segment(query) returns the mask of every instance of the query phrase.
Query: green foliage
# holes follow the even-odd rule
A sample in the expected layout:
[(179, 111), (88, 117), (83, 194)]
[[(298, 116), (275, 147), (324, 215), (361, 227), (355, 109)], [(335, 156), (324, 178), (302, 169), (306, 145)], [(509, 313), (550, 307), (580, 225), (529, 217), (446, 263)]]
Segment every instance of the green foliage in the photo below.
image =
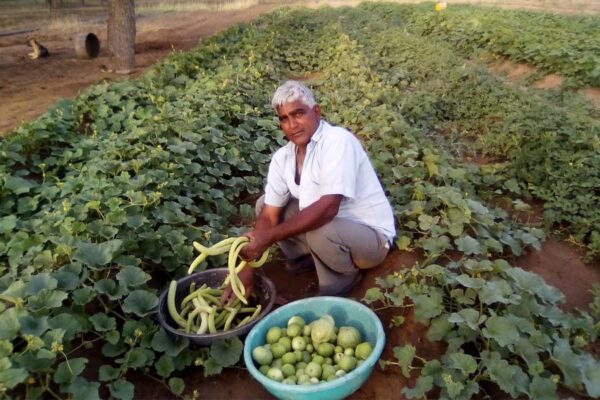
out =
[[(384, 361), (383, 365), (398, 365), (407, 378), (413, 370), (421, 370), (416, 387), (403, 390), (407, 398), (418, 398), (435, 386), (441, 389), (441, 397), (454, 399), (469, 398), (480, 391), (480, 381), (491, 381), (512, 397), (527, 396), (531, 398), (558, 398), (556, 393), (558, 381), (575, 391), (584, 390), (592, 396), (599, 394), (595, 378), (600, 364), (586, 351), (585, 344), (597, 340), (597, 331), (589, 315), (581, 311), (579, 315), (567, 314), (559, 308), (564, 298), (558, 291), (544, 282), (539, 276), (510, 265), (504, 260), (483, 260), (465, 259), (450, 263), (445, 267), (433, 264), (413, 267), (411, 271), (397, 272), (390, 276), (378, 279), (379, 295), (375, 297), (373, 291), (365, 301), (375, 304), (382, 303), (384, 307), (408, 308), (413, 303), (415, 319), (429, 325), (427, 336), (429, 340), (443, 340), (448, 344), (445, 354), (438, 360), (428, 361), (417, 356), (413, 345), (394, 348), (395, 361)], [(439, 297), (440, 301), (423, 303), (420, 299)], [(428, 368), (434, 361), (437, 368)]]
[[(192, 259), (192, 240), (213, 241), (240, 233), (252, 214), (251, 203), (261, 189), (271, 152), (283, 142), (268, 99), (276, 86), (288, 76), (309, 77), (328, 120), (351, 128), (363, 142), (394, 206), (401, 250), (422, 250), (427, 261), (406, 276), (388, 276), (367, 293), (366, 300), (402, 308), (406, 300), (413, 302), (417, 320), (430, 325), (427, 338), (448, 342), (448, 354), (440, 360), (423, 360), (409, 346), (393, 351), (406, 375), (422, 363), (421, 375), (407, 396), (419, 397), (436, 386), (452, 398), (468, 398), (479, 391), (478, 380), (490, 379), (511, 395), (552, 396), (557, 381), (543, 363), (556, 367), (567, 386), (597, 394), (597, 365), (581, 349), (591, 339), (592, 317), (576, 319), (557, 308), (562, 296), (536, 276), (506, 264), (496, 258), (518, 256), (529, 246), (537, 249), (545, 233), (539, 226), (520, 225), (489, 200), (505, 195), (519, 211), (531, 194), (546, 200), (546, 224), (561, 227), (577, 241), (588, 245), (592, 257), (600, 250), (598, 198), (598, 124), (594, 114), (572, 95), (544, 96), (504, 86), (477, 67), (469, 65), (431, 29), (436, 17), (419, 6), (366, 5), (353, 9), (279, 10), (248, 25), (237, 26), (208, 40), (191, 53), (176, 54), (136, 81), (96, 85), (75, 100), (64, 100), (37, 121), (26, 123), (0, 143), (0, 391), (18, 389), (40, 399), (53, 390), (59, 397), (98, 398), (101, 392), (123, 400), (136, 396), (129, 379), (131, 371), (144, 371), (178, 396), (184, 396), (185, 384), (178, 375), (185, 368), (202, 367), (206, 376), (218, 373), (239, 361), (242, 345), (238, 339), (213, 344), (210, 348), (195, 348), (186, 340), (174, 340), (158, 327), (153, 317), (161, 284), (182, 274)], [(479, 151), (505, 157), (506, 162), (481, 168), (460, 162), (452, 145), (455, 138), (472, 140)], [(106, 359), (95, 378), (86, 374), (89, 363), (80, 346), (99, 350)], [(454, 19), (475, 10), (457, 7), (443, 28), (460, 37)], [(451, 252), (465, 257), (448, 269), (437, 264)], [(585, 69), (573, 72), (583, 82), (590, 78)], [(401, 326), (404, 320), (402, 314), (392, 320), (392, 326)]]
[(434, 13), (431, 4), (417, 6), (389, 7), (386, 11), (398, 14), (409, 30), (415, 34), (435, 40), (442, 40), (452, 46), (465, 56), (470, 56), (479, 51), (484, 50), (498, 56), (506, 57), (517, 62), (522, 62), (534, 65), (549, 73), (557, 73), (573, 79), (576, 85), (600, 86), (600, 66), (599, 46), (600, 34), (596, 28), (598, 21), (597, 16), (570, 16), (538, 12), (515, 11), (497, 8), (484, 8), (462, 5), (452, 5), (442, 13)]

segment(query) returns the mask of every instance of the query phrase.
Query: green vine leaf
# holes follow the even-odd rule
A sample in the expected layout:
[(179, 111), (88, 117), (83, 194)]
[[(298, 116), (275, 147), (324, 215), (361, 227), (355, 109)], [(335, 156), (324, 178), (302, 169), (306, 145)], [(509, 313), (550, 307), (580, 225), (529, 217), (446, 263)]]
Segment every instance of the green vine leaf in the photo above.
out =
[(152, 313), (156, 312), (156, 307), (158, 304), (158, 297), (153, 293), (147, 290), (135, 290), (128, 295), (123, 304), (122, 308), (124, 312), (136, 314), (141, 317), (143, 317)]
[(529, 392), (529, 396), (534, 399), (558, 400), (559, 398), (556, 392), (556, 384), (550, 379), (537, 376), (533, 378), (533, 379), (530, 385)]
[(204, 368), (204, 376), (206, 377), (219, 374), (222, 372), (223, 368), (214, 358), (210, 357), (204, 362), (203, 366)]
[(172, 357), (165, 354), (163, 354), (155, 364), (156, 371), (161, 377), (165, 378), (169, 377), (175, 368)]
[(79, 261), (88, 266), (94, 268), (105, 266), (112, 261), (115, 255), (120, 249), (122, 244), (121, 240), (116, 239), (97, 244), (89, 242), (79, 242), (76, 247), (76, 251), (72, 259)]
[(478, 366), (477, 362), (473, 356), (463, 353), (455, 353), (450, 355), (449, 361), (453, 368), (460, 370), (466, 376), (467, 376), (473, 373), (477, 370)]
[(101, 365), (99, 369), (99, 380), (104, 382), (109, 381), (111, 381), (117, 379), (120, 375), (121, 370), (110, 365)]
[(151, 343), (152, 347), (155, 351), (162, 352), (172, 357), (176, 356), (189, 346), (189, 339), (182, 337), (178, 337), (174, 339), (169, 336), (164, 329), (160, 328), (154, 335)]
[(57, 280), (48, 273), (39, 273), (31, 278), (27, 286), (26, 294), (30, 295), (34, 295), (38, 294), (42, 290), (52, 291), (57, 288)]
[(426, 321), (439, 315), (443, 312), (443, 300), (442, 295), (438, 289), (433, 288), (429, 294), (415, 295), (411, 296), (412, 299), (415, 306), (415, 318), (420, 322)]
[(406, 387), (408, 386), (403, 387), (402, 392), (408, 399), (419, 399), (425, 397), (426, 393), (433, 389), (433, 376), (419, 376), (414, 387), (412, 388)]
[(173, 393), (177, 395), (181, 395), (185, 389), (185, 384), (182, 378), (174, 377), (169, 379), (168, 384), (170, 389)]
[(151, 279), (151, 276), (143, 271), (141, 268), (133, 266), (127, 266), (119, 272), (116, 276), (118, 281), (124, 286), (129, 287), (136, 287), (142, 285)]
[(109, 389), (112, 396), (113, 397), (120, 400), (130, 400), (134, 398), (134, 386), (131, 382), (121, 379), (109, 384)]
[(486, 320), (485, 325), (487, 327), (482, 329), (484, 337), (494, 339), (502, 347), (517, 343), (520, 337), (518, 330), (511, 320), (507, 318), (499, 316), (491, 316)]
[(109, 316), (103, 313), (97, 313), (89, 318), (90, 322), (94, 325), (94, 329), (100, 332), (111, 331), (116, 329), (116, 322), (115, 318)]
[(22, 368), (11, 368), (0, 371), (0, 384), (4, 387), (8, 389), (12, 389), (21, 383), (25, 382), (29, 375), (26, 369)]
[(85, 379), (81, 377), (77, 377), (71, 385), (68, 391), (73, 394), (73, 400), (100, 400), (99, 393), (99, 389), (100, 385), (96, 382), (90, 382)]
[(394, 355), (398, 361), (400, 367), (404, 376), (407, 378), (410, 376), (410, 372), (413, 360), (416, 354), (416, 350), (415, 346), (411, 345), (406, 345), (401, 347), (394, 347), (393, 351)]
[(463, 252), (468, 255), (477, 255), (482, 254), (482, 249), (480, 244), (478, 240), (471, 237), (471, 236), (466, 235), (454, 241), (456, 245), (458, 250)]
[(223, 367), (228, 367), (236, 364), (239, 360), (243, 350), (243, 344), (238, 337), (233, 337), (235, 338), (224, 340), (219, 340), (212, 343), (210, 347), (210, 353), (212, 358)]
[(53, 381), (58, 384), (68, 384), (74, 381), (75, 378), (82, 373), (86, 365), (90, 361), (86, 358), (81, 357), (79, 358), (74, 358), (63, 362), (59, 364), (53, 377)]

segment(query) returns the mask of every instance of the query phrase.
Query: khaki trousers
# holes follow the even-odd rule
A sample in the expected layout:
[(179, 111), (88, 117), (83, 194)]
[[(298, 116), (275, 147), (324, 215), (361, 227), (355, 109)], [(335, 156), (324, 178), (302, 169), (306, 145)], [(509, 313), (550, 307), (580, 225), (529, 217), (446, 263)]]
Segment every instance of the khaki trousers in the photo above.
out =
[[(344, 293), (351, 288), (361, 273), (358, 269), (366, 269), (371, 268), (381, 263), (388, 253), (390, 248), (387, 238), (381, 233), (366, 225), (340, 218), (334, 218), (331, 222), (315, 230), (282, 241), (277, 243), (288, 260), (293, 260), (305, 255), (311, 254), (314, 261), (319, 283), (320, 295), (336, 295)], [(283, 212), (282, 221), (288, 220), (299, 212), (299, 205), (298, 200), (292, 198), (285, 207)], [(256, 204), (257, 215), (264, 205), (264, 196), (260, 196)]]

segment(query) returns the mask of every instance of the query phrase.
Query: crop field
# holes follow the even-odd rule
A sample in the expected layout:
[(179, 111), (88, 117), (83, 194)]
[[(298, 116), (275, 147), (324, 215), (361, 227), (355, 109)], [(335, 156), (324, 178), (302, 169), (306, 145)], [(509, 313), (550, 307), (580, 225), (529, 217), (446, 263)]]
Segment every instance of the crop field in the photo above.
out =
[[(396, 251), (418, 253), (418, 263), (378, 277), (360, 300), (378, 312), (394, 314), (386, 328), (390, 339), (412, 319), (424, 327), (427, 341), (441, 343), (439, 355), (423, 354), (419, 344), (389, 340), (380, 366), (398, 383), (405, 398), (510, 398), (559, 399), (559, 394), (579, 398), (600, 396), (600, 363), (597, 358), (600, 317), (600, 287), (596, 288), (593, 301), (586, 310), (564, 311), (564, 295), (537, 275), (512, 263), (516, 257), (539, 248), (550, 234), (578, 245), (590, 263), (600, 259), (600, 112), (576, 90), (600, 84), (600, 16), (570, 16), (458, 5), (436, 14), (432, 3), (418, 5), (371, 3), (352, 8), (280, 9), (209, 38), (192, 51), (175, 54), (136, 80), (95, 85), (73, 100), (62, 100), (39, 119), (25, 123), (0, 141), (0, 398), (55, 399), (139, 398), (142, 385), (161, 386), (174, 398), (202, 398), (203, 389), (184, 372), (213, 377), (242, 366), (240, 339), (219, 342), (205, 348), (170, 338), (155, 320), (158, 296), (172, 278), (183, 276), (194, 257), (192, 241), (211, 243), (246, 232), (254, 214), (252, 206), (262, 190), (271, 153), (285, 142), (269, 100), (275, 88), (287, 78), (301, 79), (314, 90), (327, 120), (355, 131), (369, 153), (394, 209), (398, 231)], [(562, 87), (547, 91), (506, 84), (488, 71), (484, 61), (493, 58), (532, 64), (542, 74), (558, 74), (565, 78)], [(540, 223), (517, 217), (530, 212), (534, 204), (543, 204)]]

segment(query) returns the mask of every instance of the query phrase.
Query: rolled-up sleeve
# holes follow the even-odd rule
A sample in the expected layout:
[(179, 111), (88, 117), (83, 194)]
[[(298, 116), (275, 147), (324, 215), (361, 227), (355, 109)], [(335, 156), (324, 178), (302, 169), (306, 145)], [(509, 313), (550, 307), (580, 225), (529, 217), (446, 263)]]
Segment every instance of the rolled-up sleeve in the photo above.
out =
[(322, 160), (320, 174), (320, 195), (339, 194), (347, 198), (354, 198), (356, 194), (356, 185), (360, 159), (360, 155), (358, 151), (360, 148), (358, 143), (353, 142), (358, 140), (353, 137), (351, 133), (347, 131), (340, 130), (334, 134), (340, 135), (334, 140), (324, 143)]
[(286, 158), (284, 151), (277, 151), (274, 155), (270, 163), (267, 178), (267, 182), (265, 190), (265, 204), (278, 207), (282, 207), (287, 204), (290, 194), (289, 189), (285, 181), (284, 170)]

